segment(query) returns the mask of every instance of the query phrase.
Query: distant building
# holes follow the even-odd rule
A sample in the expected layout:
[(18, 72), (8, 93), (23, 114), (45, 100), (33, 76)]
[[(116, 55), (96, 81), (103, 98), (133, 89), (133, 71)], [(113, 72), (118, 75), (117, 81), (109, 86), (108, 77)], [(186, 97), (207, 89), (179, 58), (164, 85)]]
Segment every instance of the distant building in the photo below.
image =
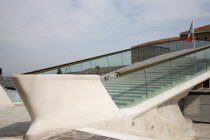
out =
[[(184, 32), (180, 33), (180, 37), (176, 37), (168, 38), (152, 41), (138, 45), (132, 47), (131, 53), (132, 59), (132, 63), (139, 62), (156, 56), (159, 55), (176, 50), (179, 50), (180, 47), (185, 48), (192, 48), (192, 43), (187, 43), (185, 42), (187, 38), (188, 34), (188, 30)], [(195, 39), (200, 41), (201, 42), (197, 42), (196, 45), (198, 47), (203, 45), (201, 40), (206, 41), (210, 41), (210, 24), (208, 25), (207, 25), (194, 29)]]
[(155, 57), (155, 56), (163, 54), (172, 51), (168, 48), (166, 47), (169, 45), (177, 45), (173, 43), (175, 42), (173, 41), (177, 41), (180, 40), (180, 37), (172, 37), (174, 38), (170, 38), (162, 39), (158, 40), (149, 42), (135, 46), (133, 46), (131, 50), (132, 58), (132, 63), (139, 62), (145, 60), (149, 58)]
[[(210, 24), (200, 27), (194, 29), (194, 33), (196, 41), (197, 40), (206, 40), (204, 41), (210, 40)], [(188, 35), (188, 31), (186, 31), (181, 33), (180, 34), (180, 39), (182, 40), (186, 40)]]

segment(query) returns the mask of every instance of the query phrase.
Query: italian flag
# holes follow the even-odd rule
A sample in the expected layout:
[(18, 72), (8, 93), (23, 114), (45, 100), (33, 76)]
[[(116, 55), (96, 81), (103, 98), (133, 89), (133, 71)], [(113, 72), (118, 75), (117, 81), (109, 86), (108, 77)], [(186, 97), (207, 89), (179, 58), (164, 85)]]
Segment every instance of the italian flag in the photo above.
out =
[(186, 41), (188, 43), (192, 42), (192, 41), (194, 38), (194, 26), (193, 28), (194, 24), (193, 26), (193, 20), (192, 22), (188, 33), (188, 37)]

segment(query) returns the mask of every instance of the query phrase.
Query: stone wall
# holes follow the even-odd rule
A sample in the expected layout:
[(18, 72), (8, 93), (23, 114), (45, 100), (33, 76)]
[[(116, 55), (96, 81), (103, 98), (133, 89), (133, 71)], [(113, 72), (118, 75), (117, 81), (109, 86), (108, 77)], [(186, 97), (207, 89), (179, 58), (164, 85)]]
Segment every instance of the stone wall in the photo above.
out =
[(210, 123), (210, 92), (208, 93), (201, 93), (197, 92), (199, 93), (191, 93), (184, 99), (183, 108), (183, 115), (187, 117), (195, 122), (197, 122)]

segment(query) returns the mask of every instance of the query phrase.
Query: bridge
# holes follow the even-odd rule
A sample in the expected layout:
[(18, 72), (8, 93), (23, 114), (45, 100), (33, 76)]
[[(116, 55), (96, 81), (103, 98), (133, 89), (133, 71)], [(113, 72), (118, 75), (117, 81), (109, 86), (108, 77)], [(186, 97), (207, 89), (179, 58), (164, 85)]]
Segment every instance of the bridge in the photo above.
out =
[[(12, 80), (31, 117), (31, 125), (26, 135), (26, 139), (31, 140), (36, 140), (41, 139), (72, 130), (77, 129), (99, 130), (108, 131), (141, 137), (145, 137), (155, 139), (168, 139), (173, 140), (184, 139), (189, 140), (194, 138), (195, 133), (192, 127), (192, 121), (184, 117), (180, 109), (178, 102), (183, 98), (187, 96), (191, 89), (204, 82), (210, 78), (210, 45), (201, 45), (202, 41), (196, 49), (176, 47), (167, 47), (167, 51), (161, 48), (159, 54), (151, 53), (145, 60), (138, 62), (132, 62), (132, 49), (125, 50), (88, 59), (39, 70), (26, 73), (22, 75), (13, 75)], [(161, 46), (153, 46), (159, 49)]]

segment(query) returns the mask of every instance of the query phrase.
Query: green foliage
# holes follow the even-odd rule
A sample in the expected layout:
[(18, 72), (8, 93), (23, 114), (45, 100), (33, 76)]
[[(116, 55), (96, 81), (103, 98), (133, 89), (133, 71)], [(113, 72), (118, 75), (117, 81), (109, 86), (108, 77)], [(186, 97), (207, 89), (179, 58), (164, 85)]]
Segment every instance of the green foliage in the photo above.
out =
[(0, 77), (2, 74), (2, 68), (0, 68)]
[(57, 72), (57, 74), (62, 74), (62, 72), (60, 68), (59, 68)]

